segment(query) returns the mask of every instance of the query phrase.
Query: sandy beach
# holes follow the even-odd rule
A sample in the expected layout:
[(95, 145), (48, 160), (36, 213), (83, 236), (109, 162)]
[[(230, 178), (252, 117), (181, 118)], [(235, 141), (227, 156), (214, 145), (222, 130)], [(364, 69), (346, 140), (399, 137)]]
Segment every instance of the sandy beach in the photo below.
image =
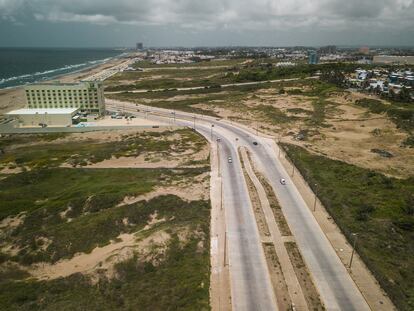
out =
[[(0, 89), (0, 114), (3, 114), (9, 111), (16, 109), (23, 108), (26, 104), (24, 93), (23, 86), (7, 89)], [(48, 81), (46, 82), (57, 81), (68, 83), (76, 82), (86, 78), (101, 71), (117, 65), (125, 61), (125, 59), (120, 59), (116, 58), (118, 59), (113, 59), (107, 62), (91, 68), (85, 69), (81, 71), (64, 75)]]

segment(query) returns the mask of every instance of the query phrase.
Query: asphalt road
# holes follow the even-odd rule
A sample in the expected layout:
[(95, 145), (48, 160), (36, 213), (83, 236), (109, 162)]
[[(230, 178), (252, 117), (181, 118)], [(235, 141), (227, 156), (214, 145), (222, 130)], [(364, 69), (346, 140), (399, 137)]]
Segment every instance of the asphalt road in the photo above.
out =
[[(209, 140), (213, 137), (213, 144), (217, 137), (221, 138), (219, 145), (220, 166), (223, 183), (223, 204), (226, 212), (227, 260), (229, 265), (231, 294), (231, 303), (234, 310), (278, 310), (266, 262), (250, 200), (239, 159), (235, 137), (231, 137), (225, 133), (223, 128), (217, 127), (218, 131), (213, 130), (213, 136), (210, 123), (196, 121), (196, 129)], [(190, 126), (195, 123), (191, 118), (187, 121), (177, 120), (176, 125)], [(233, 163), (229, 163), (228, 157), (232, 158)], [(183, 117), (177, 113), (176, 117)], [(127, 105), (124, 111), (128, 111)]]
[[(224, 204), (226, 211), (226, 223), (228, 234), (228, 249), (232, 302), (234, 310), (277, 310), (272, 288), (246, 186), (237, 152), (238, 146), (246, 146), (259, 164), (275, 190), (285, 216), (300, 249), (327, 310), (348, 310), (357, 311), (370, 310), (366, 302), (321, 229), (279, 160), (277, 156), (277, 146), (272, 139), (257, 136), (247, 129), (222, 120), (204, 116), (197, 116), (188, 113), (176, 112), (177, 125), (193, 126), (195, 116), (196, 124), (196, 130), (210, 140), (212, 124), (213, 126), (213, 142), (217, 136), (221, 138), (220, 147), (220, 157), (223, 180)], [(152, 113), (163, 115), (172, 121), (171, 111), (151, 107)], [(280, 185), (280, 178), (286, 179), (286, 185)], [(228, 156), (232, 156), (233, 164), (227, 161)], [(137, 106), (132, 104), (132, 111), (136, 112)], [(252, 141), (257, 141), (259, 145), (253, 146)]]

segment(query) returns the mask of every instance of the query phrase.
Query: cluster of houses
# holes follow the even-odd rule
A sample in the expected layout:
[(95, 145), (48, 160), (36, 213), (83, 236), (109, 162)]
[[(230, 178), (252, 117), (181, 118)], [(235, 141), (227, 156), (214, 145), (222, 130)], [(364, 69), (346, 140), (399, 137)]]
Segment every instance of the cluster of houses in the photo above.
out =
[(159, 51), (155, 51), (151, 53), (148, 53), (146, 59), (155, 64), (189, 64), (194, 63), (200, 61), (208, 61), (216, 57), (208, 55), (203, 55), (199, 53), (194, 51), (172, 50), (161, 50)]
[(379, 94), (391, 94), (389, 93), (399, 94), (404, 89), (409, 93), (412, 99), (414, 99), (414, 73), (412, 70), (408, 69), (396, 71), (391, 71), (384, 69), (375, 69), (371, 70), (357, 69), (355, 72), (347, 77), (347, 84), (351, 87), (375, 92)]

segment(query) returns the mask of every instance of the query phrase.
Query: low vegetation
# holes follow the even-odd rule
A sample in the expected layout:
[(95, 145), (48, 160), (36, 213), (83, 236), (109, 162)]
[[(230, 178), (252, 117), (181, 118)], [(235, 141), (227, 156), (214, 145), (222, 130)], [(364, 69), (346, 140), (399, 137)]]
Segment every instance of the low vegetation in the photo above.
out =
[(406, 140), (404, 145), (411, 147), (413, 146), (414, 132), (414, 107), (412, 104), (389, 101), (385, 103), (382, 101), (375, 99), (364, 98), (356, 101), (356, 105), (366, 108), (373, 113), (381, 114), (385, 114), (395, 123), (397, 127), (409, 133), (410, 137)]
[(189, 67), (204, 67), (209, 68), (207, 67), (226, 66), (234, 66), (239, 64), (245, 61), (247, 59), (243, 58), (235, 58), (233, 59), (205, 61), (203, 61), (194, 63), (182, 64), (155, 64), (148, 61), (142, 61), (136, 62), (133, 66), (136, 68), (163, 68), (180, 67), (184, 68)]
[[(100, 277), (98, 283), (94, 284), (89, 276), (78, 273), (70, 276), (49, 281), (36, 281), (32, 279), (21, 279), (28, 276), (16, 273), (12, 278), (0, 280), (0, 302), (3, 308), (10, 310), (55, 310), (61, 308), (65, 310), (123, 310), (140, 309), (163, 310), (170, 308), (184, 310), (209, 310), (209, 261), (208, 240), (209, 222), (209, 202), (196, 202), (186, 203), (175, 197), (163, 197), (128, 207), (131, 221), (137, 221), (137, 226), (141, 226), (147, 219), (149, 213), (156, 211), (174, 216), (173, 223), (168, 223), (168, 227), (173, 236), (166, 246), (166, 250), (158, 264), (143, 259), (137, 256), (115, 265), (116, 277), (112, 279)], [(76, 237), (81, 238), (84, 243), (95, 235), (102, 239), (102, 230), (111, 230), (103, 228), (111, 224), (119, 223), (119, 219), (110, 214), (100, 217), (93, 214), (94, 218), (106, 218), (95, 230), (90, 231), (93, 227), (85, 220), (82, 225), (88, 225), (90, 232), (70, 230), (71, 235), (76, 234), (69, 240), (74, 241)], [(185, 243), (179, 241), (178, 236), (173, 233), (174, 227), (185, 225), (198, 234), (189, 237)], [(204, 243), (201, 249), (199, 243)]]
[(270, 80), (292, 78), (304, 78), (308, 77), (313, 76), (318, 73), (326, 71), (338, 70), (342, 70), (346, 72), (351, 72), (361, 66), (357, 64), (322, 64), (316, 65), (300, 64), (296, 66), (292, 67), (279, 67), (275, 68), (271, 67), (264, 67), (261, 62), (256, 62), (245, 68), (240, 70), (239, 74), (234, 75), (234, 80), (238, 82), (263, 81)]
[[(159, 310), (209, 310), (209, 227), (210, 201), (203, 199), (184, 199), (175, 194), (152, 195), (160, 187), (184, 189), (196, 182), (210, 170), (207, 160), (199, 160), (198, 167), (190, 168), (181, 166), (173, 169), (141, 169), (58, 167), (61, 163), (77, 157), (86, 162), (92, 162), (116, 156), (134, 156), (147, 152), (153, 152), (163, 157), (202, 150), (206, 145), (206, 141), (191, 130), (160, 132), (129, 133), (109, 142), (92, 139), (72, 140), (68, 145), (66, 135), (18, 135), (2, 137), (0, 141), (3, 152), (0, 156), (1, 163), (15, 163), (24, 168), (21, 172), (2, 173), (0, 184), (0, 310), (128, 310), (144, 309)], [(40, 278), (36, 271), (42, 266), (55, 267), (62, 262), (76, 260), (77, 256), (93, 254), (95, 249), (122, 242), (121, 235), (133, 236), (129, 256), (123, 257), (114, 252), (108, 259), (89, 257), (95, 267), (92, 271), (75, 272), (61, 277), (49, 276)], [(147, 239), (162, 233), (169, 238), (158, 241)], [(146, 246), (139, 244), (147, 238)], [(103, 261), (112, 266), (102, 266)]]
[[(173, 109), (182, 111), (209, 115), (218, 117), (218, 114), (214, 112), (214, 108), (219, 108), (234, 109), (239, 111), (242, 109), (247, 110), (247, 107), (242, 103), (253, 91), (270, 87), (270, 85), (253, 86), (255, 85), (229, 87), (223, 88), (210, 88), (182, 91), (172, 90), (138, 93), (126, 92), (115, 94), (108, 94), (109, 98), (133, 102), (161, 108)], [(207, 107), (200, 108), (199, 105), (207, 105)]]
[[(84, 140), (71, 144), (59, 142), (52, 142), (50, 137), (48, 143), (41, 137), (26, 135), (27, 136), (11, 135), (0, 139), (3, 150), (0, 156), (0, 166), (4, 167), (8, 165), (31, 168), (52, 167), (56, 167), (65, 163), (72, 166), (84, 166), (91, 163), (96, 163), (114, 157), (137, 157), (142, 154), (147, 153), (156, 153), (161, 156), (167, 156), (171, 153), (183, 153), (190, 149), (196, 152), (200, 151), (205, 142), (202, 137), (191, 131), (187, 130), (175, 130), (177, 131), (155, 132), (148, 132), (136, 134), (129, 134), (123, 135), (119, 141), (106, 142), (103, 140)], [(31, 139), (37, 144), (24, 144)], [(179, 134), (179, 138), (173, 136)]]
[(312, 154), (302, 148), (293, 145), (283, 144), (284, 150), (311, 186), (341, 229), (351, 242), (351, 233), (358, 233), (357, 250), (365, 262), (394, 302), (400, 310), (412, 310), (414, 306), (414, 263), (412, 259), (414, 255), (414, 178), (402, 179), (391, 178), (376, 172), (324, 157)]

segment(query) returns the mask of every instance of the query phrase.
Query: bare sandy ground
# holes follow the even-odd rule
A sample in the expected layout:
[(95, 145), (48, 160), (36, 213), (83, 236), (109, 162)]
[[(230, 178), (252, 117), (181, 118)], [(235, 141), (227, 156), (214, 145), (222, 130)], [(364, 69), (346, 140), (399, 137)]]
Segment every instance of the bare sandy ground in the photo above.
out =
[(10, 89), (0, 90), (0, 114), (16, 109), (22, 108), (26, 105), (24, 92), (22, 88), (17, 88), (15, 89)]
[(132, 196), (125, 197), (123, 201), (118, 205), (120, 206), (132, 204), (144, 200), (151, 200), (151, 199), (161, 195), (169, 195), (169, 194), (178, 196), (184, 200), (188, 201), (201, 200), (207, 200), (209, 196), (208, 195), (209, 184), (208, 181), (208, 174), (203, 174), (198, 176), (193, 182), (188, 183), (186, 187), (180, 186), (174, 186), (158, 187), (153, 191), (149, 193), (139, 196), (134, 197)]
[[(152, 229), (159, 224), (170, 220), (161, 217), (155, 212), (150, 218), (142, 230), (134, 233), (124, 233), (107, 245), (93, 249), (91, 253), (78, 253), (70, 259), (61, 260), (54, 264), (42, 263), (26, 267), (18, 267), (28, 272), (35, 278), (48, 280), (68, 276), (74, 273), (83, 273), (91, 276), (93, 281), (97, 281), (102, 274), (110, 278), (115, 276), (114, 264), (138, 255), (139, 260), (147, 261), (157, 257), (165, 251), (167, 243), (171, 236), (163, 230), (154, 231), (149, 234), (148, 230)], [(210, 153), (210, 149), (208, 145), (198, 151), (190, 149), (182, 153), (172, 153), (167, 157), (161, 157), (156, 154), (147, 154), (137, 157), (113, 158), (87, 167), (91, 169), (98, 167), (112, 168), (117, 167), (146, 167), (153, 168), (168, 167), (177, 168), (184, 167), (185, 162), (189, 161), (206, 160)], [(210, 173), (207, 172), (189, 179), (174, 181), (170, 184), (156, 187), (152, 192), (139, 196), (126, 196), (117, 207), (145, 200), (149, 200), (161, 195), (176, 195), (186, 201), (201, 200), (209, 200)], [(117, 130), (115, 131), (107, 131), (69, 134), (50, 142), (34, 142), (30, 144), (51, 144), (81, 141), (107, 142), (111, 141), (115, 143), (121, 140), (126, 136), (137, 134), (148, 130)], [(6, 218), (0, 222), (0, 238), (9, 233), (24, 222), (25, 213), (17, 216)], [(14, 244), (1, 244), (1, 252), (11, 255), (16, 255), (21, 250)], [(185, 241), (192, 232), (187, 228), (174, 228), (181, 241)], [(168, 133), (168, 139), (174, 141), (182, 137), (179, 133)], [(68, 222), (73, 221), (66, 216), (69, 209), (60, 213), (60, 217)], [(52, 241), (42, 240), (42, 247), (47, 247)], [(150, 132), (164, 132), (165, 129), (149, 129)], [(126, 226), (130, 223), (126, 217), (123, 222)]]
[(104, 118), (100, 119), (93, 122), (88, 122), (88, 124), (95, 126), (169, 126), (172, 125), (165, 122), (157, 121), (156, 121), (139, 117), (131, 119), (112, 119), (111, 117), (107, 116)]
[(61, 260), (54, 264), (38, 264), (34, 265), (30, 268), (29, 273), (36, 278), (49, 280), (61, 277), (66, 277), (75, 273), (95, 274), (97, 270), (104, 271), (107, 277), (114, 277), (114, 264), (129, 259), (139, 252), (142, 257), (151, 250), (153, 250), (155, 245), (162, 246), (170, 239), (170, 235), (164, 231), (157, 231), (144, 239), (139, 239), (133, 234), (122, 234), (117, 237), (117, 242), (113, 241), (109, 244), (102, 247), (96, 247), (90, 254), (81, 253), (77, 254), (73, 258), (65, 260)]
[(196, 167), (193, 165), (185, 165), (185, 163), (191, 160), (195, 161), (204, 160), (207, 158), (209, 151), (206, 147), (204, 149), (197, 153), (190, 155), (179, 154), (175, 155), (171, 155), (167, 157), (153, 153), (149, 154), (149, 153), (144, 154), (137, 157), (118, 157), (120, 158), (113, 157), (109, 159), (96, 163), (85, 166), (87, 168), (166, 168), (189, 167)]
[[(396, 127), (387, 116), (369, 113), (366, 109), (355, 105), (355, 101), (362, 98), (374, 98), (366, 94), (345, 92), (335, 94), (327, 99), (333, 104), (326, 109), (325, 122), (326, 126), (315, 127), (310, 125), (306, 121), (313, 112), (312, 97), (300, 95), (278, 94), (276, 89), (270, 88), (258, 90), (247, 96), (245, 100), (240, 102), (240, 108), (236, 105), (223, 105), (211, 103), (194, 105), (195, 107), (213, 111), (222, 117), (239, 122), (253, 128), (258, 127), (260, 131), (287, 142), (299, 145), (314, 153), (326, 156), (362, 167), (375, 170), (390, 176), (405, 178), (414, 175), (414, 149), (401, 147), (402, 143), (409, 135)], [(248, 109), (257, 107), (259, 104), (277, 108), (290, 117), (296, 118), (285, 123), (273, 124), (266, 120), (257, 121), (259, 116)], [(370, 149), (381, 149), (391, 152), (394, 156), (390, 158), (385, 158), (373, 153)], [(299, 141), (294, 138), (301, 130), (308, 130), (312, 133), (307, 140)], [(284, 88), (306, 90), (307, 87), (300, 87)], [(298, 107), (302, 110), (297, 112)]]

